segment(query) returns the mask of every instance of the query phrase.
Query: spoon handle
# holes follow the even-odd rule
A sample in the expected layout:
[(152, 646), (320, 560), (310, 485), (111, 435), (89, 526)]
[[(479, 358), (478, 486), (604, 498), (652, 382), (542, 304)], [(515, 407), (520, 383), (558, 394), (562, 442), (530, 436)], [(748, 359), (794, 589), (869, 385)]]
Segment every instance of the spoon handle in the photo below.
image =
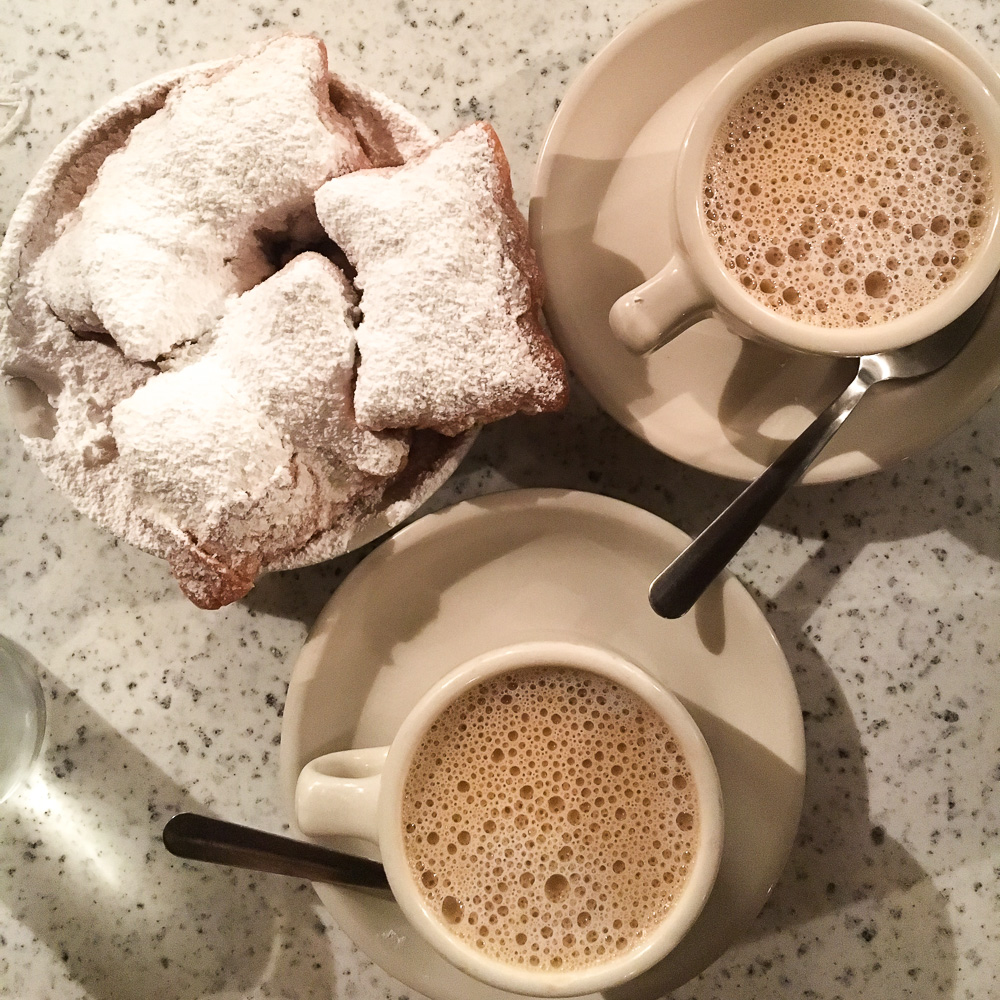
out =
[(179, 857), (306, 879), (312, 881), (370, 888), (388, 888), (383, 867), (377, 862), (317, 845), (272, 834), (242, 825), (192, 813), (179, 813), (164, 825), (163, 842), (168, 851)]
[(858, 372), (843, 392), (818, 415), (815, 419), (758, 478), (749, 484), (712, 523), (691, 542), (651, 584), (648, 597), (653, 610), (665, 618), (677, 618), (686, 613), (756, 530), (764, 517), (786, 490), (798, 480), (851, 412), (874, 379), (860, 367)]

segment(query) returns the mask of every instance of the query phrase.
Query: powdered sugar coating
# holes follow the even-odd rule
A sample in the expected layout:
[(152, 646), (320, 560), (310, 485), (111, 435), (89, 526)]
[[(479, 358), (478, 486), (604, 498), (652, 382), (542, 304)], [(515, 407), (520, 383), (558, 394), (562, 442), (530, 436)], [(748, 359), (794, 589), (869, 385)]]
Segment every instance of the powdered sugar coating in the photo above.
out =
[(180, 367), (152, 378), (112, 409), (110, 429), (117, 446), (119, 474), (132, 480), (137, 494), (156, 499), (145, 516), (164, 519), (190, 538), (196, 550), (211, 543), (213, 559), (222, 563), (255, 560), (258, 567), (272, 555), (301, 545), (321, 526), (331, 525), (358, 503), (370, 504), (379, 496), (387, 478), (396, 474), (407, 460), (407, 437), (362, 430), (354, 421), (351, 393), (354, 371), (353, 294), (340, 272), (326, 259), (309, 252), (234, 301), (202, 349)]
[[(164, 518), (195, 538), (218, 532), (221, 521), (248, 518), (268, 493), (279, 502), (287, 502), (295, 483), (290, 467), (295, 451), (284, 440), (279, 427), (265, 414), (259, 400), (247, 400), (246, 387), (213, 357), (183, 369), (153, 378), (114, 408), (111, 422), (121, 473), (132, 478), (137, 491), (158, 499), (151, 516)], [(183, 466), (176, 460), (181, 449), (186, 457)], [(229, 445), (220, 450), (215, 443), (221, 439)]]
[(774, 311), (824, 327), (866, 326), (886, 322), (920, 308), (953, 282), (980, 245), (994, 204), (993, 180), (984, 145), (965, 108), (926, 71), (889, 53), (868, 49), (806, 56), (771, 73), (744, 96), (718, 133), (707, 161), (704, 204), (708, 228), (723, 259), (750, 295)]
[(125, 145), (104, 160), (97, 180), (74, 212), (61, 221), (62, 234), (46, 255), (43, 295), (55, 313), (77, 331), (108, 332), (128, 358), (152, 361), (209, 330), (221, 314), (227, 296), (254, 286), (271, 270), (258, 243), (259, 231), (281, 229), (309, 207), (314, 189), (335, 174), (370, 165), (350, 124), (324, 102), (327, 75), (325, 48), (316, 38), (283, 35), (248, 57), (193, 76), (172, 89), (161, 111), (134, 126)]
[(508, 167), (491, 128), (478, 122), (444, 140), (425, 156), (397, 170), (366, 170), (333, 179), (316, 193), (318, 219), (356, 269), (363, 316), (357, 334), (361, 358), (354, 401), (360, 423), (373, 428), (409, 426), (434, 428), (448, 434), (515, 412), (556, 409), (564, 402), (567, 389), (562, 361), (538, 326), (536, 314), (541, 284), (510, 196)]
[(347, 482), (362, 476), (393, 477), (405, 463), (408, 449), (407, 433), (373, 432), (357, 426), (352, 398), (356, 358), (356, 294), (343, 274), (333, 263), (313, 251), (297, 255), (280, 271), (233, 301), (212, 334), (203, 357), (217, 361), (245, 387), (248, 396), (259, 401), (267, 418), (281, 422), (284, 436), (301, 451), (314, 451), (332, 465), (339, 462), (342, 470), (329, 469), (333, 479)]
[(414, 877), (427, 906), (456, 937), (493, 958), (515, 966), (564, 971), (596, 965), (634, 949), (663, 918), (684, 885), (699, 838), (698, 798), (685, 758), (667, 724), (633, 693), (602, 676), (568, 668), (538, 667), (505, 673), (481, 683), (448, 706), (428, 732), (412, 760), (404, 789), (404, 843)]

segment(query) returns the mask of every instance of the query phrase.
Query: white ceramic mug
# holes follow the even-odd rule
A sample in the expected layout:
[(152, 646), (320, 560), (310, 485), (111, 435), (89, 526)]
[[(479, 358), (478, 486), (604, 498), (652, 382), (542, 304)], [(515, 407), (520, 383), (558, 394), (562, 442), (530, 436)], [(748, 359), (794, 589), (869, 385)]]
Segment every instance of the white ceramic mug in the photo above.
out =
[[(295, 801), (296, 818), (301, 831), (310, 836), (342, 835), (364, 838), (377, 844), (394, 897), (415, 929), (448, 960), (466, 973), (498, 988), (535, 996), (568, 996), (584, 994), (628, 981), (667, 955), (688, 931), (710, 894), (721, 858), (723, 827), (721, 790), (711, 753), (698, 727), (680, 701), (637, 666), (609, 650), (565, 641), (536, 641), (504, 647), (468, 661), (437, 683), (408, 714), (389, 747), (342, 751), (322, 756), (306, 765), (298, 779)], [(566, 668), (606, 678), (630, 692), (670, 729), (682, 756), (697, 799), (695, 846), (679, 893), (641, 938), (622, 951), (583, 967), (563, 970), (532, 968), (486, 954), (447, 929), (439, 911), (433, 911), (420, 887), (404, 842), (404, 789), (414, 757), (431, 728), (451, 704), (489, 678), (538, 667)], [(586, 799), (593, 805), (593, 790), (567, 792), (557, 807), (569, 813)], [(560, 751), (546, 751), (545, 771), (558, 768)], [(654, 831), (648, 840), (663, 836), (669, 846), (671, 832)], [(571, 870), (574, 888), (585, 881)], [(470, 766), (487, 765), (485, 748), (482, 762), (470, 762)], [(486, 743), (476, 740), (473, 755)], [(646, 837), (639, 837), (644, 852), (648, 845)], [(471, 894), (461, 905), (472, 907)], [(596, 824), (586, 827), (597, 837)], [(509, 784), (520, 784), (519, 780), (503, 778)]]
[[(869, 22), (831, 22), (795, 30), (765, 43), (744, 57), (713, 87), (693, 119), (679, 153), (672, 204), (678, 240), (674, 255), (658, 273), (616, 301), (608, 318), (613, 334), (635, 354), (652, 352), (709, 314), (718, 315), (734, 333), (789, 349), (831, 355), (855, 356), (898, 348), (920, 340), (958, 318), (984, 292), (1000, 268), (1000, 212), (1000, 94), (995, 80), (990, 86), (950, 52), (922, 36), (893, 26)], [(731, 110), (757, 81), (773, 70), (804, 55), (861, 47), (899, 56), (903, 61), (926, 69), (963, 104), (977, 125), (992, 169), (994, 196), (982, 243), (955, 281), (923, 306), (896, 318), (864, 326), (824, 327), (773, 311), (746, 292), (724, 264), (709, 235), (703, 195), (707, 157), (716, 135)]]

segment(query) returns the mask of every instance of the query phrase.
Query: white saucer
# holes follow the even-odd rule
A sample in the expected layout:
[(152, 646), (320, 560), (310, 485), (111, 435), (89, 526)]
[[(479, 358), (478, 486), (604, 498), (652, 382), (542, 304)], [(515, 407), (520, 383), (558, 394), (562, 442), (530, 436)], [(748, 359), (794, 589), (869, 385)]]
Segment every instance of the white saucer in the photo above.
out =
[[(677, 152), (701, 95), (743, 54), (774, 36), (816, 22), (845, 19), (880, 21), (921, 33), (955, 53), (1000, 94), (1000, 75), (950, 26), (911, 0), (742, 0), (737, 9), (731, 0), (667, 0), (619, 34), (587, 67), (570, 88), (553, 121), (540, 156), (530, 208), (531, 233), (547, 280), (546, 315), (558, 342), (577, 376), (611, 416), (664, 454), (707, 471), (743, 480), (756, 477), (849, 380), (849, 362), (786, 353), (741, 341), (714, 318), (701, 323), (647, 359), (634, 357), (611, 337), (606, 316), (616, 298), (657, 271), (667, 260), (674, 241), (665, 210)], [(946, 369), (916, 385), (882, 385), (865, 398), (805, 477), (806, 483), (841, 480), (880, 469), (934, 443), (974, 413), (1000, 384), (1000, 296), (996, 296), (970, 345)]]
[[(438, 678), (468, 658), (497, 646), (531, 638), (568, 638), (606, 645), (640, 664), (681, 697), (700, 725), (712, 749), (721, 778), (726, 815), (724, 856), (715, 888), (696, 926), (667, 959), (614, 994), (625, 1000), (653, 1000), (701, 972), (746, 930), (762, 907), (787, 858), (800, 817), (806, 758), (801, 711), (787, 662), (757, 605), (734, 577), (727, 574), (700, 599), (693, 613), (673, 622), (657, 617), (647, 603), (648, 582), (690, 541), (681, 531), (646, 511), (597, 494), (545, 489), (512, 491), (465, 502), (418, 520), (385, 542), (349, 575), (322, 612), (293, 670), (284, 711), (281, 748), (281, 779), (286, 808), (290, 817), (297, 773), (308, 760), (334, 749), (388, 744), (407, 711)], [(392, 899), (356, 890), (316, 885), (321, 901), (356, 944), (395, 978), (436, 1000), (496, 1000), (509, 995), (472, 980), (437, 956), (411, 928)], [(374, 847), (341, 841), (339, 845), (372, 854)]]

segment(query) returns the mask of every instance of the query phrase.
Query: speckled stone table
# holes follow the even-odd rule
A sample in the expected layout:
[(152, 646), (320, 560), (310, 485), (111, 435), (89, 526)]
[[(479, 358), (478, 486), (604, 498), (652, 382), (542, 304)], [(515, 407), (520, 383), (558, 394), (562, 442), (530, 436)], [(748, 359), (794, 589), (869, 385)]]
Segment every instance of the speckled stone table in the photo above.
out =
[[(4, 417), (0, 432), (0, 628), (41, 662), (51, 725), (43, 760), (29, 784), (0, 807), (0, 994), (16, 998), (400, 997), (411, 993), (370, 962), (326, 916), (308, 883), (177, 862), (161, 846), (161, 825), (175, 810), (198, 810), (280, 831), (288, 828), (278, 800), (277, 752), (288, 673), (315, 615), (360, 556), (267, 578), (244, 600), (216, 613), (200, 612), (182, 597), (161, 562), (134, 551), (77, 514), (39, 474)], [(797, 489), (782, 502), (732, 566), (764, 610), (792, 665), (804, 713), (808, 760), (804, 815), (786, 872), (750, 933), (676, 997), (1000, 998), (1000, 397), (937, 446), (894, 469), (845, 483)], [(193, 0), (8, 0), (0, 6), (0, 87), (31, 91), (30, 111), (0, 150), (0, 219), (5, 223), (32, 173), (64, 133), (112, 94), (168, 68), (234, 53), (267, 34), (296, 28), (325, 36), (337, 69), (400, 100), (443, 134), (477, 116), (493, 120), (511, 157), (515, 188), (524, 205), (542, 138), (559, 99), (583, 64), (647, 5), (641, 0), (582, 3), (293, 0), (221, 3)], [(567, 413), (489, 428), (434, 505), (510, 486), (548, 485), (602, 492), (646, 508), (693, 533), (736, 492), (735, 485), (656, 454), (605, 417), (578, 385)], [(1000, 10), (994, 0), (935, 0), (929, 5), (1000, 66)]]

